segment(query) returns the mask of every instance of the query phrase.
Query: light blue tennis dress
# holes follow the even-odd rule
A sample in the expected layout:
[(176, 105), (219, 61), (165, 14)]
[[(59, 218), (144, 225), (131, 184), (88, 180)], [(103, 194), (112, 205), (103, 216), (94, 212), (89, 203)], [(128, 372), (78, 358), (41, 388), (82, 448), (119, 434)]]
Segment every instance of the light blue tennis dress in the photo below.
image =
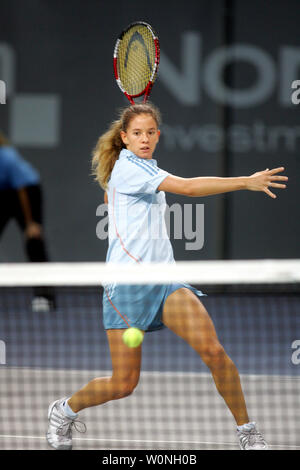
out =
[[(123, 149), (112, 171), (107, 190), (109, 223), (109, 246), (106, 259), (106, 263), (125, 263), (129, 264), (140, 263), (175, 263), (172, 246), (168, 236), (164, 216), (166, 205), (165, 193), (156, 189), (170, 173), (158, 168), (156, 160), (139, 158), (128, 150)], [(162, 313), (164, 304), (168, 296), (177, 289), (187, 287), (199, 296), (206, 295), (187, 284), (180, 283), (141, 285), (126, 285), (113, 283), (104, 285), (103, 300), (103, 320), (105, 329), (121, 329), (131, 327), (136, 327), (146, 331), (150, 331), (163, 328)]]

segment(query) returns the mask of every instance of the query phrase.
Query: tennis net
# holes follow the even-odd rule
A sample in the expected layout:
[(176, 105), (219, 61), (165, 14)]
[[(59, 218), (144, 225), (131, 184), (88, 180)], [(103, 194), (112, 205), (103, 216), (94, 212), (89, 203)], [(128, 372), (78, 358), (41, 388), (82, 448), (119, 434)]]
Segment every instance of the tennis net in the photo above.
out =
[[(272, 449), (299, 449), (300, 421), (300, 260), (252, 260), (248, 261), (224, 261), (178, 262), (175, 266), (165, 265), (111, 266), (100, 263), (1, 264), (0, 272), (0, 449), (49, 449), (45, 439), (48, 405), (56, 399), (70, 396), (95, 377), (110, 377), (112, 368), (109, 345), (102, 321), (102, 297), (104, 286), (114, 283), (130, 286), (182, 282), (190, 284), (208, 295), (200, 299), (213, 321), (220, 342), (238, 369), (250, 419), (255, 422)], [(142, 364), (139, 384), (132, 394), (123, 399), (110, 401), (100, 406), (88, 408), (80, 412), (80, 420), (86, 422), (87, 432), (83, 434), (74, 433), (73, 449), (153, 449), (238, 449), (235, 420), (217, 390), (210, 370), (193, 348), (167, 328), (146, 333), (142, 346)], [(173, 305), (180, 317), (186, 314), (187, 305), (182, 299), (182, 305)], [(43, 298), (52, 301), (47, 305), (42, 302)]]

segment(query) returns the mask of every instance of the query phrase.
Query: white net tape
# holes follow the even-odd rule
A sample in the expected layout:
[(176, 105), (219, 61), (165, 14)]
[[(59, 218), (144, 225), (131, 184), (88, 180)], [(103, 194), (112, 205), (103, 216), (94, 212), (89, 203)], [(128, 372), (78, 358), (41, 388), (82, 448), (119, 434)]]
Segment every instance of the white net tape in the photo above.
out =
[(153, 283), (160, 284), (168, 282), (182, 282), (202, 284), (225, 284), (238, 283), (242, 284), (279, 283), (300, 283), (300, 259), (290, 259), (266, 260), (257, 260), (204, 261), (186, 262), (178, 262), (174, 265), (164, 264), (119, 265), (102, 263), (15, 263), (0, 265), (0, 286), (39, 286), (43, 285), (64, 286), (90, 286), (114, 282), (122, 284), (132, 283), (141, 284)]

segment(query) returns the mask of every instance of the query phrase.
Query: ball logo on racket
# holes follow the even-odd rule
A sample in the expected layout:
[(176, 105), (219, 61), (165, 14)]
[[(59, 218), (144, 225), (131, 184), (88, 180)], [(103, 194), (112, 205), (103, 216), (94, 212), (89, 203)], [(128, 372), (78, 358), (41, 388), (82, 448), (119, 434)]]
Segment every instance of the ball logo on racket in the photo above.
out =
[(129, 54), (132, 48), (133, 54), (137, 54), (140, 56), (140, 60), (144, 60), (146, 57), (147, 61), (147, 65), (151, 73), (152, 67), (152, 62), (150, 58), (149, 51), (147, 48), (146, 44), (141, 34), (137, 31), (132, 35), (128, 44), (126, 53), (125, 58), (124, 67), (127, 68)]

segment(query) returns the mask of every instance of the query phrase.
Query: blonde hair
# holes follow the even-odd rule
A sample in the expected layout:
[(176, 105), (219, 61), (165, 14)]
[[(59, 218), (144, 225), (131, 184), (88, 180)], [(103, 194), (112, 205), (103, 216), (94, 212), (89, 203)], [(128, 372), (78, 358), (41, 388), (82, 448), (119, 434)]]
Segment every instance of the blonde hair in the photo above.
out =
[(161, 119), (159, 110), (153, 105), (149, 103), (144, 104), (135, 104), (128, 107), (121, 111), (120, 118), (112, 123), (107, 131), (99, 138), (92, 155), (92, 171), (95, 178), (103, 189), (106, 190), (108, 185), (108, 181), (114, 166), (119, 156), (120, 151), (126, 147), (121, 138), (120, 132), (122, 131), (126, 132), (131, 121), (136, 116), (142, 114), (150, 114), (156, 122), (157, 126), (159, 126)]

